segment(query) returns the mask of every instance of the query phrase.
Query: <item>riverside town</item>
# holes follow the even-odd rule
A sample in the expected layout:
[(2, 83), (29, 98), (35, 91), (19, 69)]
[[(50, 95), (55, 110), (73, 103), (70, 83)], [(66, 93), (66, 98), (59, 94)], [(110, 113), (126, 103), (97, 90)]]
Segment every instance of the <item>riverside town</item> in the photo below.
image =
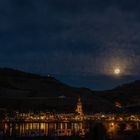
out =
[[(91, 114), (85, 114), (82, 106), (82, 102), (80, 98), (81, 97), (79, 97), (75, 106), (75, 113), (66, 113), (44, 112), (31, 112), (33, 111), (27, 112), (18, 112), (20, 111), (9, 112), (3, 109), (3, 111), (1, 108), (1, 119), (2, 117), (0, 124), (0, 135), (4, 140), (4, 137), (24, 138), (45, 137), (55, 138), (56, 137), (60, 138), (61, 137), (74, 137), (74, 136), (82, 139), (87, 138), (90, 133), (93, 129), (103, 129), (107, 132), (103, 134), (102, 130), (99, 135), (103, 135), (101, 136), (110, 139), (112, 139), (119, 136), (120, 133), (126, 133), (132, 131), (139, 131), (140, 129), (140, 115), (134, 114), (123, 114), (119, 113), (115, 114), (116, 113), (110, 114), (101, 113)], [(122, 108), (121, 107), (117, 102), (116, 107)]]

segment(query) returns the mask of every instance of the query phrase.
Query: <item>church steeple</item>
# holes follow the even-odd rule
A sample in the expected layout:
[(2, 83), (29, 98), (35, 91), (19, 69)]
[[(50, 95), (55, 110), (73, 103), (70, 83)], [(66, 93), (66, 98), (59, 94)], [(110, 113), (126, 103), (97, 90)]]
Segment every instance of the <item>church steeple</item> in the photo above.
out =
[(79, 96), (78, 100), (75, 112), (79, 114), (79, 115), (83, 115), (83, 112), (81, 99)]

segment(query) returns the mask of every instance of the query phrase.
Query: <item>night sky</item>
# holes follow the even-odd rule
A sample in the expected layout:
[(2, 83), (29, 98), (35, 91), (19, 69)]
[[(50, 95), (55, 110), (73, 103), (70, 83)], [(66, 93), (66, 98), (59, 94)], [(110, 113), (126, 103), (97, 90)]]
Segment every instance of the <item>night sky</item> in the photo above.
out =
[[(94, 89), (109, 89), (121, 84), (133, 81), (133, 80), (140, 79), (140, 8), (140, 0), (0, 0), (0, 67), (7, 67), (35, 73), (43, 75), (51, 74), (61, 81), (74, 86), (82, 86)], [(116, 76), (113, 72), (115, 68), (120, 68), (120, 74)]]

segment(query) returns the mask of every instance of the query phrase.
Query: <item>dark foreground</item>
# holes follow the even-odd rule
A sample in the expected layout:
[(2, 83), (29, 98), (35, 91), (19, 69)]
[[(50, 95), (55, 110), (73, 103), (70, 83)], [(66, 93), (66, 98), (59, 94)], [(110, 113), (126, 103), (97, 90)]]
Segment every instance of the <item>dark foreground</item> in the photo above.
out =
[(110, 138), (102, 139), (98, 138), (100, 139), (92, 138), (85, 138), (79, 137), (72, 136), (68, 137), (23, 137), (25, 138), (21, 137), (23, 138), (18, 138), (10, 137), (0, 138), (0, 140), (140, 140), (140, 135), (139, 137), (135, 136), (134, 137), (132, 136), (118, 136), (114, 138)]
[(90, 133), (85, 136), (86, 137), (74, 136), (63, 136), (59, 137), (61, 136), (57, 137), (48, 136), (36, 137), (19, 137), (12, 136), (10, 137), (6, 136), (2, 136), (1, 135), (0, 140), (140, 140), (140, 131), (135, 132), (131, 132), (121, 133), (122, 134), (115, 135), (111, 137), (107, 136), (106, 134), (102, 132), (102, 135), (100, 132), (99, 134), (97, 130), (96, 132)]

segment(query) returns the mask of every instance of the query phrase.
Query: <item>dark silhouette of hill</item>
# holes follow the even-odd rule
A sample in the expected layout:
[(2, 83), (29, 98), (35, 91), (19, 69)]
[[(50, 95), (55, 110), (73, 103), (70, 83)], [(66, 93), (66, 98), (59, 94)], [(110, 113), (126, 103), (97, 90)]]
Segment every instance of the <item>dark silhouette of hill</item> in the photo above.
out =
[(97, 94), (101, 96), (101, 97), (111, 101), (112, 103), (118, 101), (116, 102), (120, 102), (125, 109), (126, 107), (126, 109), (131, 111), (132, 113), (132, 111), (139, 112), (140, 108), (140, 80), (138, 80), (134, 81), (134, 82), (121, 85), (111, 90), (102, 91), (95, 93)]
[(87, 88), (80, 88), (72, 87), (63, 83), (56, 79), (52, 76), (48, 75), (49, 76), (42, 76), (17, 70), (5, 68), (1, 68), (0, 71), (0, 107), (4, 108), (13, 109), (23, 109), (48, 110), (65, 111), (69, 112), (74, 111), (76, 105), (77, 99), (80, 96), (82, 99), (83, 105), (86, 112), (90, 111), (91, 112), (110, 111), (114, 109), (114, 104), (116, 101), (121, 103), (123, 106), (129, 110), (134, 111), (132, 110), (138, 111), (140, 108), (140, 80), (135, 81), (135, 82), (122, 85), (115, 88), (111, 90), (101, 91), (93, 91)]
[(63, 83), (56, 79), (52, 76), (42, 76), (35, 74), (28, 73), (17, 70), (10, 69), (6, 68), (1, 68), (0, 71), (0, 107), (5, 108), (11, 109), (30, 110), (34, 109), (35, 110), (52, 110), (70, 112), (74, 110), (76, 105), (77, 99), (80, 96), (83, 103), (84, 109), (86, 111), (94, 112), (107, 111), (114, 109), (113, 104), (111, 103), (107, 100), (97, 95), (92, 91), (90, 89), (84, 88), (80, 88), (72, 87)]

